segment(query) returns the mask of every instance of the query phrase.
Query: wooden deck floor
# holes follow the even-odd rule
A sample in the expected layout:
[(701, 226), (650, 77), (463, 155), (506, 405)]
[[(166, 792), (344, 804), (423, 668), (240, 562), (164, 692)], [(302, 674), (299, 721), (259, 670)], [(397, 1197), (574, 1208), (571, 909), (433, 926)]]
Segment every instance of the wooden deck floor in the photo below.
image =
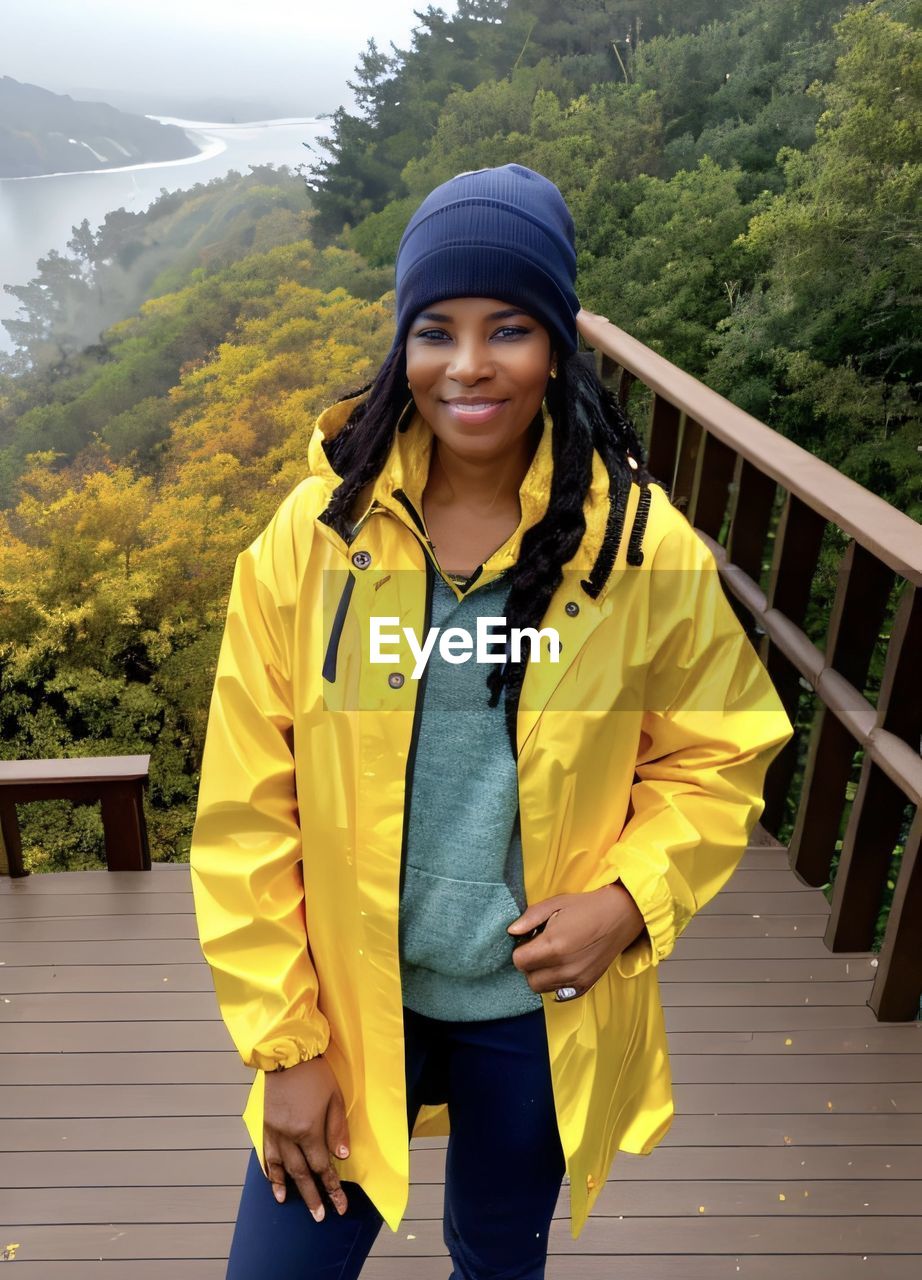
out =
[[(750, 849), (729, 885), (691, 924), (660, 972), (678, 1111), (667, 1138), (650, 1157), (620, 1156), (578, 1243), (569, 1237), (567, 1186), (563, 1187), (551, 1235), (547, 1280), (713, 1280), (785, 1276), (787, 1280), (905, 1280), (922, 1272), (922, 1024), (878, 1024), (866, 1004), (875, 963), (865, 955), (831, 955), (822, 943), (827, 907), (823, 894), (796, 881), (780, 848)], [(150, 873), (85, 872), (0, 881), (0, 1260), (15, 1260), (20, 1280), (86, 1280), (90, 1277), (172, 1280), (221, 1280), (250, 1145), (240, 1117), (251, 1075), (240, 1063), (217, 1012), (210, 975), (198, 949), (188, 867), (156, 865)], [(384, 1226), (362, 1274), (370, 1280), (446, 1280), (450, 1270), (440, 1232), (445, 1138), (413, 1143), (409, 1211), (396, 1235)]]

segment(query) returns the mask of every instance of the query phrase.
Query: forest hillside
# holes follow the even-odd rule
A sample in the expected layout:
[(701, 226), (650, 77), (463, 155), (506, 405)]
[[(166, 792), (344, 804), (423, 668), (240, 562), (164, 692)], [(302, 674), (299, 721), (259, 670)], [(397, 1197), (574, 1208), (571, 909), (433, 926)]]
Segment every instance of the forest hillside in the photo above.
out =
[[(354, 72), (359, 114), (335, 113), (322, 160), (309, 171), (263, 168), (162, 197), (145, 214), (112, 213), (101, 228), (75, 227), (68, 255), (48, 254), (31, 282), (13, 287), (21, 318), (5, 322), (16, 347), (0, 368), (0, 725), (4, 758), (152, 753), (147, 815), (154, 858), (187, 859), (204, 729), (234, 560), (305, 472), (306, 442), (323, 406), (369, 382), (392, 340), (394, 252), (409, 215), (431, 187), (458, 171), (513, 161), (538, 169), (559, 185), (576, 219), (580, 300), (759, 418), (919, 520), (922, 515), (919, 391), (921, 1), (739, 0), (460, 0), (455, 16), (429, 6), (406, 50), (365, 45)], [(26, 863), (35, 871), (101, 865), (99, 810), (59, 802), (21, 808)]]

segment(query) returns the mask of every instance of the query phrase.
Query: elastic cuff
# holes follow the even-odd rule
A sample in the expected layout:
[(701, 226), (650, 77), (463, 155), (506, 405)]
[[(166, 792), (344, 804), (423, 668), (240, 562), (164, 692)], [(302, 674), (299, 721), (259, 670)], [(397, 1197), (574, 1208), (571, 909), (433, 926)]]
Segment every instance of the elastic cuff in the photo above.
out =
[(246, 1065), (252, 1068), (268, 1072), (289, 1068), (322, 1055), (328, 1047), (330, 1036), (330, 1031), (328, 1023), (323, 1031), (308, 1041), (293, 1037), (274, 1042), (264, 1050), (255, 1049)]
[(646, 931), (616, 958), (615, 965), (622, 977), (633, 977), (667, 957), (673, 948), (676, 936), (674, 903), (666, 877), (650, 868), (650, 859), (626, 847), (613, 849), (613, 862), (619, 878), (632, 897), (644, 917)]

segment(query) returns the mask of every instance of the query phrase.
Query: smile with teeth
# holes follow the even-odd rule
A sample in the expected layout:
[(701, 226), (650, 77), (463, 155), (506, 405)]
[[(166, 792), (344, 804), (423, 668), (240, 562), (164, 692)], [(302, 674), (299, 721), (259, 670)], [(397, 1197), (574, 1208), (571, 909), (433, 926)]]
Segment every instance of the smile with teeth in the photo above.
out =
[(472, 404), (448, 401), (447, 406), (448, 410), (457, 418), (467, 422), (478, 423), (488, 420), (502, 409), (507, 401), (485, 401)]

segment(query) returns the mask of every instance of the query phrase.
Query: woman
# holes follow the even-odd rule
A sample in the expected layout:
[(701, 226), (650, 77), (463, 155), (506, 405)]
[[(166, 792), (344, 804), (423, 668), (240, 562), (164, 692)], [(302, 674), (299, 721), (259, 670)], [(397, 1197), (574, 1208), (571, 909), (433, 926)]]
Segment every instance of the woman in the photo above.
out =
[(253, 1145), (227, 1270), (228, 1278), (357, 1277), (383, 1221), (395, 1232), (407, 1208), (409, 1137), (448, 1135), (443, 1231), (457, 1280), (544, 1276), (550, 1223), (565, 1171), (569, 1176), (572, 1237), (578, 1237), (618, 1149), (647, 1154), (666, 1133), (674, 1111), (656, 969), (690, 918), (728, 879), (762, 810), (764, 773), (793, 730), (768, 677), (724, 596), (712, 554), (646, 470), (643, 449), (627, 416), (577, 353), (574, 223), (556, 186), (531, 169), (510, 165), (458, 175), (429, 194), (409, 223), (397, 252), (395, 343), (372, 384), (321, 414), (307, 451), (310, 471), (236, 563), (208, 725), (191, 859), (196, 912), (222, 1015), (245, 1064), (257, 1071), (244, 1116)]

